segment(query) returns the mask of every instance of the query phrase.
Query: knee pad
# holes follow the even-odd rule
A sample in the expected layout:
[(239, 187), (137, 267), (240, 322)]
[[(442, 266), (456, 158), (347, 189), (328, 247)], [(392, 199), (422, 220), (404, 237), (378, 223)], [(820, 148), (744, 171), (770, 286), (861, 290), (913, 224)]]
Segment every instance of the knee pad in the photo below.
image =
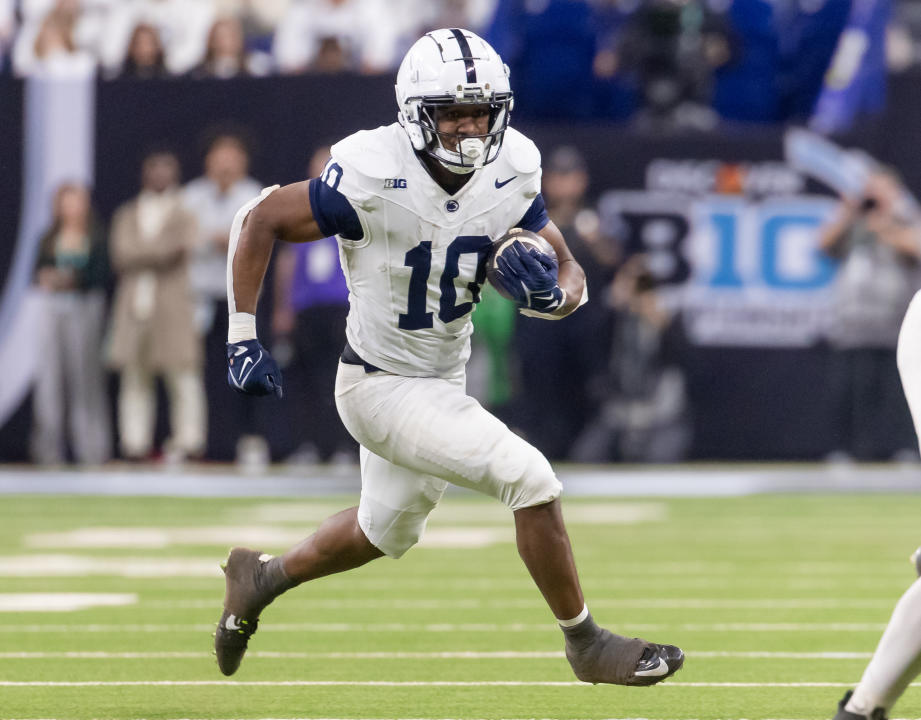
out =
[(362, 494), (358, 512), (359, 525), (371, 544), (393, 559), (399, 558), (422, 538), (426, 525), (428, 516), (436, 504), (426, 508), (400, 509), (390, 507)]
[(499, 500), (514, 511), (519, 509), (547, 503), (559, 497), (562, 490), (562, 486), (549, 462), (540, 451), (510, 431), (507, 438), (501, 442), (496, 457), (489, 467)]

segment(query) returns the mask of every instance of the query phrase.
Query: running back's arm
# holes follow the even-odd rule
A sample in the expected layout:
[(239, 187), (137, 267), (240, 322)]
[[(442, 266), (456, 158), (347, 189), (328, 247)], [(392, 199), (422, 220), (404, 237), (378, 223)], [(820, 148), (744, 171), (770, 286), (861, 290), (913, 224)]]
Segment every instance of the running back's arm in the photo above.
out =
[(560, 230), (551, 220), (538, 234), (550, 243), (557, 255), (558, 269), (558, 285), (566, 292), (566, 299), (563, 305), (552, 314), (559, 316), (564, 316), (572, 312), (580, 306), (585, 288), (585, 273), (570, 251)]
[(230, 312), (255, 314), (260, 290), (276, 238), (288, 242), (308, 242), (321, 239), (324, 235), (320, 229), (311, 207), (307, 180), (279, 188), (268, 194), (246, 214), (236, 244), (231, 237), (229, 262), (232, 276), (229, 280), (229, 290)]

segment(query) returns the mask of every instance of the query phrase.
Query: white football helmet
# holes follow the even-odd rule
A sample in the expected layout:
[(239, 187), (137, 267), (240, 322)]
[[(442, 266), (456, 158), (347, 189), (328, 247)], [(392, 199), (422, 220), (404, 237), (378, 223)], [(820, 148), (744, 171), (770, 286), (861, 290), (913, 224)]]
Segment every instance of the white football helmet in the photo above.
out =
[[(416, 150), (427, 153), (454, 173), (469, 173), (496, 159), (499, 153), (513, 104), (513, 97), (509, 82), (509, 70), (494, 49), (480, 37), (470, 31), (455, 28), (434, 30), (421, 37), (408, 51), (399, 68), (395, 88), (399, 111), (398, 119)], [(462, 139), (457, 150), (447, 150), (435, 121), (435, 109), (456, 104), (486, 104), (490, 106), (489, 129), (486, 134)]]

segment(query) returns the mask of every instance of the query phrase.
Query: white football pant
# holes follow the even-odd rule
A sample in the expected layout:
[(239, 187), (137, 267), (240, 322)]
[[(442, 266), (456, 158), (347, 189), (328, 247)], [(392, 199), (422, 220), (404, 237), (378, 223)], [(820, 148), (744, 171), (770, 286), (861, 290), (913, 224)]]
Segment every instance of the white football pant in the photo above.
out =
[(371, 543), (390, 556), (399, 557), (422, 537), (428, 515), (437, 504), (449, 482), (495, 497), (513, 510), (547, 503), (560, 496), (561, 486), (546, 458), (465, 393), (463, 379), (413, 378), (382, 372), (367, 373), (363, 366), (340, 363), (336, 383), (336, 403), (344, 425), (361, 445), (362, 490), (358, 513), (359, 524)]

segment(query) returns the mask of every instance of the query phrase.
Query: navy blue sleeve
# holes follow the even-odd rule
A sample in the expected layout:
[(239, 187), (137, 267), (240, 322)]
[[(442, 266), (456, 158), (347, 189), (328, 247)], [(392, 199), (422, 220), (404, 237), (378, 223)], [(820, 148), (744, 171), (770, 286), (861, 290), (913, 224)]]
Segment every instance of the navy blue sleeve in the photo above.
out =
[(308, 184), (310, 202), (314, 217), (321, 231), (327, 236), (340, 235), (345, 239), (354, 240), (359, 240), (363, 238), (363, 230), (356, 212), (347, 199), (343, 194), (318, 178), (312, 178)]
[(549, 220), (542, 194), (538, 193), (528, 210), (515, 227), (519, 227), (536, 233), (547, 225)]

